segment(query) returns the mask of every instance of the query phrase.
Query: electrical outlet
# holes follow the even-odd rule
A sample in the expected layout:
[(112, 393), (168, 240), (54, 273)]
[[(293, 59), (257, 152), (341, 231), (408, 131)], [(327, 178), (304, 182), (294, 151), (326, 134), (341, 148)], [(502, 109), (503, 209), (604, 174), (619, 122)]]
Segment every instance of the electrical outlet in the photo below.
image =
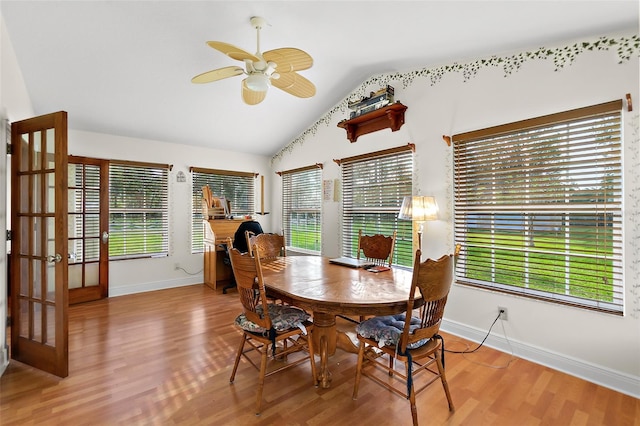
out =
[(175, 263), (174, 266), (174, 270), (179, 270), (180, 268), (180, 267), (179, 263)]
[(498, 308), (499, 318), (504, 321), (507, 321), (508, 319), (508, 315), (507, 308), (505, 307), (498, 306)]

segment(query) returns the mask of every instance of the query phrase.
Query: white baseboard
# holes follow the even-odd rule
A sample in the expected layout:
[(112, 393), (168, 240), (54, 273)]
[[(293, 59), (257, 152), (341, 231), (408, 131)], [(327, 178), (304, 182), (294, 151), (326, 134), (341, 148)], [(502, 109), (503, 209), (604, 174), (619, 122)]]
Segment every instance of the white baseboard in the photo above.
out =
[[(640, 377), (636, 377), (612, 370), (577, 359), (571, 358), (561, 354), (551, 352), (520, 342), (516, 342), (510, 339), (508, 340), (504, 337), (491, 334), (484, 343), (485, 345), (506, 353), (512, 353), (518, 357), (580, 378), (631, 396), (640, 399)], [(466, 325), (443, 319), (441, 329), (445, 332), (479, 343), (483, 340), (486, 334), (486, 330), (479, 330)]]
[(201, 275), (195, 276), (164, 281), (139, 283), (114, 287), (109, 287), (109, 297), (113, 297), (125, 295), (145, 292), (165, 289), (186, 286), (203, 283), (203, 278)]

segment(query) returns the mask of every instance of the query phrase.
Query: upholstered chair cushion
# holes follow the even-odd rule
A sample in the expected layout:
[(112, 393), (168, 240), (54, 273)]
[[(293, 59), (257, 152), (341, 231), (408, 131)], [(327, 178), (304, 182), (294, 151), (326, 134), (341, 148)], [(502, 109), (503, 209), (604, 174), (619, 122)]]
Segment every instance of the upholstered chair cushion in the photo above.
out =
[[(293, 306), (287, 305), (268, 303), (268, 313), (275, 330), (279, 332), (302, 326), (304, 322), (309, 320), (310, 316), (308, 313), (301, 309)], [(239, 314), (235, 320), (235, 324), (244, 330), (253, 333), (265, 334), (269, 331), (246, 319), (245, 314)], [(262, 315), (263, 309), (261, 304), (256, 309), (259, 314)]]
[[(403, 329), (406, 317), (405, 313), (394, 315), (374, 317), (361, 322), (356, 327), (356, 332), (362, 336), (377, 341), (379, 347), (387, 345), (398, 345)], [(410, 326), (410, 332), (420, 327), (420, 319), (412, 316)], [(407, 349), (414, 349), (427, 343), (429, 339), (422, 339), (422, 340), (409, 344)]]

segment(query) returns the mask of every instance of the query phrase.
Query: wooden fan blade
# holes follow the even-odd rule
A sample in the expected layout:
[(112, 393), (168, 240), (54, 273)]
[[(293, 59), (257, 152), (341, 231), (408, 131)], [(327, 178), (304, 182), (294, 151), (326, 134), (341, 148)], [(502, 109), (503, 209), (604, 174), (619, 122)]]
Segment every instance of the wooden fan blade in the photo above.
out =
[(249, 105), (254, 105), (258, 104), (263, 101), (266, 97), (267, 91), (254, 91), (250, 89), (246, 85), (246, 79), (243, 79), (242, 84), (242, 98), (245, 103)]
[(279, 73), (287, 73), (287, 72), (303, 70), (310, 68), (313, 64), (313, 59), (308, 53), (296, 48), (279, 48), (264, 53), (263, 56), (266, 61), (272, 61), (277, 64), (276, 71)]
[(214, 41), (208, 41), (207, 44), (211, 47), (221, 52), (234, 59), (241, 61), (248, 59), (255, 62), (260, 61), (260, 59), (254, 55), (240, 48), (230, 44), (222, 42)]
[(280, 78), (276, 79), (271, 79), (272, 86), (276, 87), (292, 95), (302, 98), (306, 98), (314, 96), (316, 92), (316, 89), (314, 84), (304, 77), (295, 72), (290, 72), (288, 73), (280, 74)]
[(207, 83), (243, 74), (245, 72), (241, 67), (234, 66), (227, 67), (209, 71), (198, 75), (192, 78), (191, 82), (200, 84), (201, 83)]

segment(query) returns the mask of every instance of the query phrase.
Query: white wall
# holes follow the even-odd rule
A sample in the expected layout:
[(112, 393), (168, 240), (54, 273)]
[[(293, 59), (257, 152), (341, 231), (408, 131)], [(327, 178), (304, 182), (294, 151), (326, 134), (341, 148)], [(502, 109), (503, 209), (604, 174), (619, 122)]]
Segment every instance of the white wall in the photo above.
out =
[(1, 234), (0, 239), (0, 375), (8, 364), (8, 356), (6, 343), (7, 293), (8, 284), (6, 279), (7, 275), (6, 269), (7, 249), (4, 230), (8, 229), (9, 211), (6, 207), (9, 199), (8, 170), (6, 151), (5, 129), (4, 124), (5, 120), (16, 121), (33, 115), (33, 110), (27, 92), (3, 18), (0, 13), (0, 119), (3, 123), (0, 127), (0, 142), (2, 146), (0, 153), (0, 229)]
[[(203, 254), (191, 254), (191, 180), (190, 167), (197, 167), (228, 170), (235, 170), (270, 175), (269, 157), (193, 147), (182, 145), (73, 130), (69, 130), (68, 154), (98, 158), (172, 164), (173, 167), (169, 175), (170, 245), (170, 256), (162, 258), (115, 261), (110, 262), (109, 285), (109, 295), (113, 296), (203, 282)], [(259, 216), (255, 218), (260, 222), (266, 232), (272, 232), (268, 216)], [(255, 185), (256, 189), (255, 199), (258, 207), (260, 198), (260, 183), (258, 178)], [(176, 174), (181, 171), (187, 176), (186, 182), (176, 182)], [(181, 267), (193, 275), (174, 269), (174, 263), (179, 263)]]
[[(346, 109), (321, 119), (316, 128), (274, 157), (273, 170), (287, 170), (319, 162), (324, 163), (323, 180), (340, 178), (340, 167), (331, 160), (411, 143), (416, 143), (414, 187), (417, 194), (435, 195), (440, 208), (440, 220), (427, 223), (423, 245), (426, 256), (435, 257), (453, 249), (452, 208), (452, 149), (445, 144), (441, 135), (449, 135), (623, 98), (631, 92), (635, 108), (633, 112), (623, 111), (625, 158), (625, 315), (621, 317), (456, 285), (452, 289), (445, 314), (445, 330), (480, 342), (496, 316), (498, 306), (508, 307), (509, 319), (503, 326), (516, 354), (638, 397), (640, 393), (640, 285), (639, 281), (640, 193), (640, 151), (638, 135), (638, 111), (640, 107), (638, 53), (636, 48), (634, 58), (619, 65), (615, 51), (592, 51), (579, 54), (573, 63), (555, 72), (553, 60), (529, 60), (508, 77), (501, 67), (479, 67), (472, 78), (465, 82), (462, 73), (443, 70), (443, 77), (433, 85), (430, 79), (417, 76), (410, 81), (398, 76), (380, 76), (379, 81), (389, 81), (396, 91), (396, 98), (408, 107), (404, 126), (395, 133), (388, 129), (362, 136), (354, 143), (348, 142), (345, 131), (336, 124), (349, 115)], [(322, 253), (333, 257), (340, 252), (340, 204), (326, 201), (323, 206)], [(490, 345), (508, 351), (509, 344), (498, 325), (488, 341)], [(365, 94), (378, 89), (380, 85), (362, 85)], [(273, 205), (280, 205), (279, 193), (274, 191)], [(521, 53), (511, 51), (505, 57)], [(280, 219), (280, 211), (273, 218)]]

